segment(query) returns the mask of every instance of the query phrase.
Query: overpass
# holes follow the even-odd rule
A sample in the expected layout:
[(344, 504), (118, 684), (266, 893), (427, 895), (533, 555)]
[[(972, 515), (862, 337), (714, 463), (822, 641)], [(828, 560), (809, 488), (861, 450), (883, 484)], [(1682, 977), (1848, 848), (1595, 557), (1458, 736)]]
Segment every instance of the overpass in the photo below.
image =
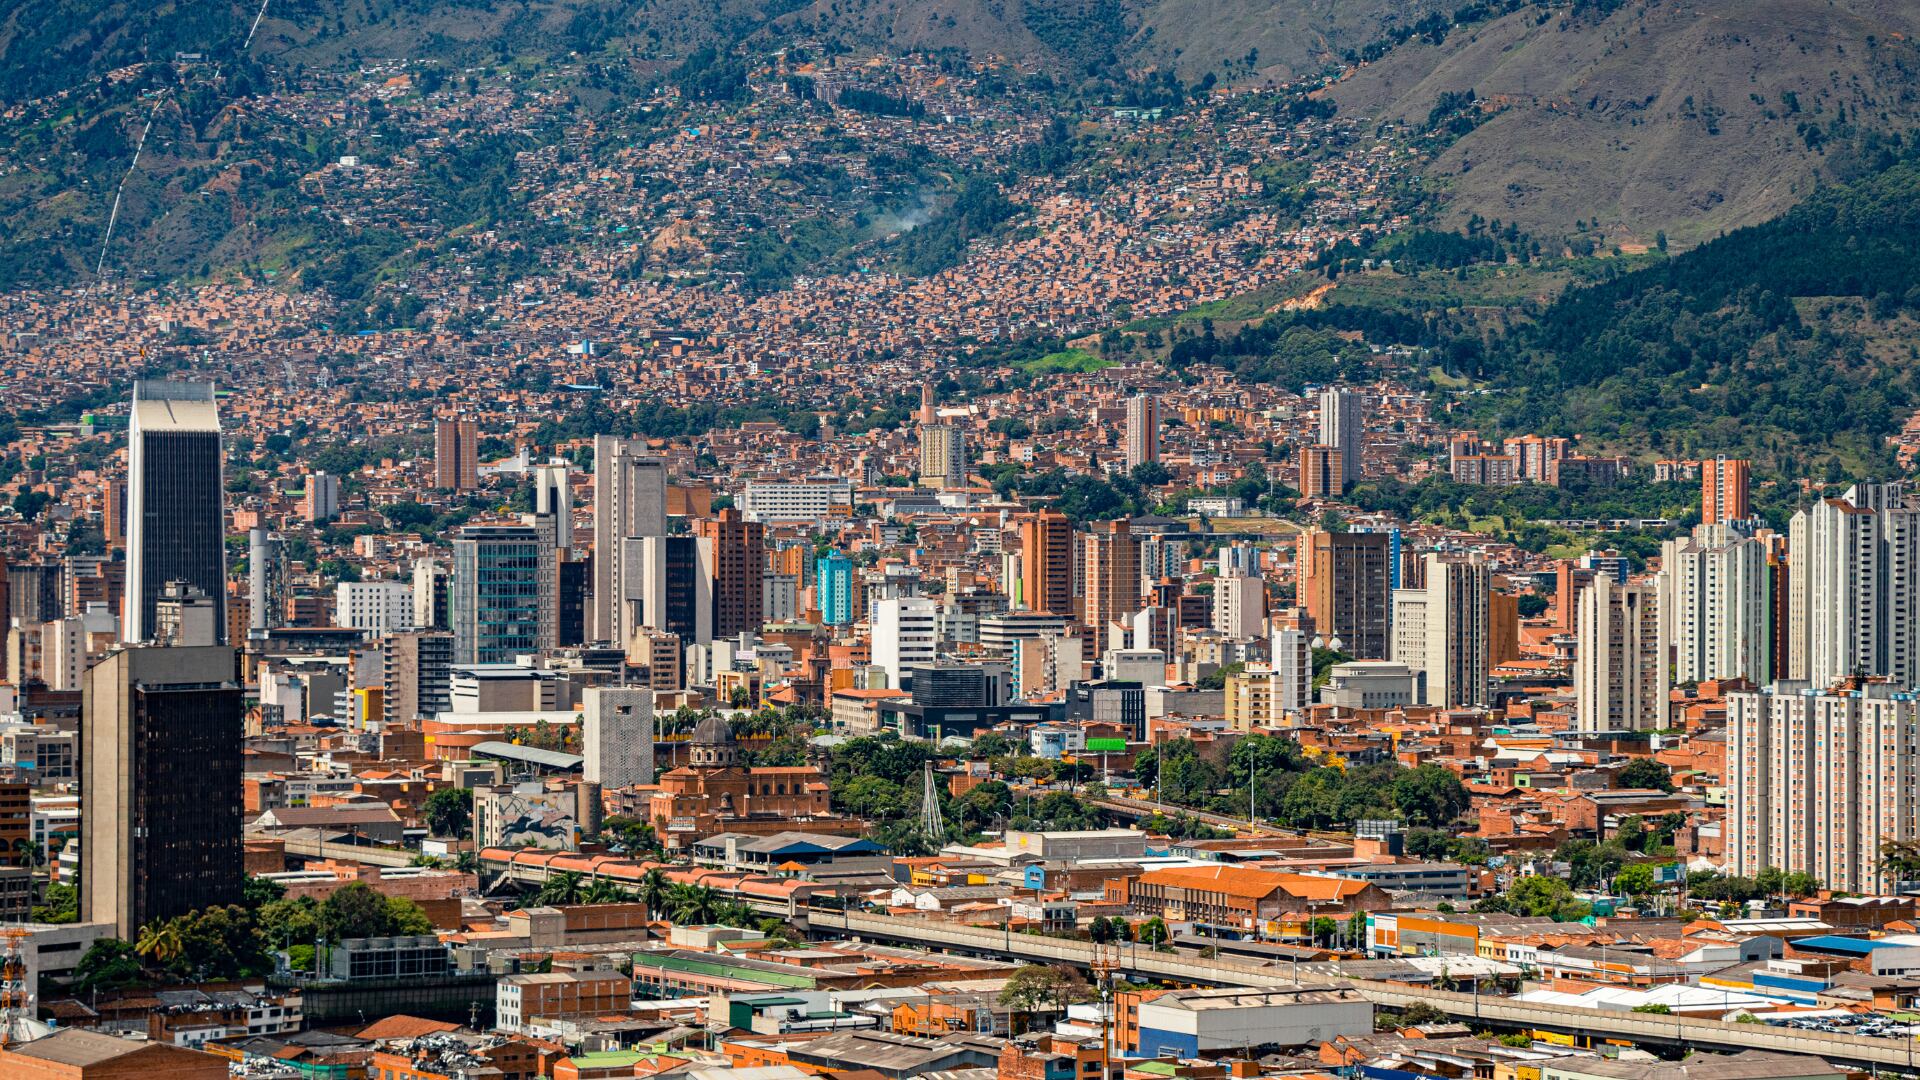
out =
[[(1370, 980), (1328, 980), (1323, 977), (1307, 982), (1355, 988), (1376, 1005), (1399, 1009), (1422, 1002), (1464, 1022), (1500, 1027), (1547, 1030), (1596, 1038), (1692, 1047), (1725, 1052), (1753, 1049), (1817, 1056), (1836, 1064), (1916, 1071), (1920, 1058), (1914, 1039), (1894, 1040), (1666, 1015), (1598, 1010), (1517, 1001), (1511, 998), (1452, 992)], [(1096, 961), (1096, 947), (1089, 942), (958, 926), (937, 921), (815, 909), (809, 913), (809, 927), (814, 933), (839, 931), (849, 937), (893, 941), (977, 955), (1089, 967)], [(1208, 959), (1124, 945), (1099, 950), (1099, 961), (1112, 964), (1118, 973), (1191, 984), (1268, 988), (1299, 986), (1290, 970), (1237, 959)]]
[(286, 838), (284, 850), (287, 855), (297, 855), (309, 858), (348, 862), (355, 862), (384, 867), (408, 867), (419, 852), (371, 845), (336, 843), (307, 838)]

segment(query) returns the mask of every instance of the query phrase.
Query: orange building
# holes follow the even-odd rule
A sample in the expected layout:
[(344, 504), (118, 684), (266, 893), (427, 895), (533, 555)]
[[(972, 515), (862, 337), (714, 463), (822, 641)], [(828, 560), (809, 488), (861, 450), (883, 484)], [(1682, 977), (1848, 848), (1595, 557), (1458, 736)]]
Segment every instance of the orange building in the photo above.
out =
[(73, 1027), (15, 1047), (0, 1049), (0, 1076), (10, 1080), (227, 1080), (229, 1061), (212, 1054), (160, 1044), (136, 1042)]
[(1750, 516), (1749, 498), (1750, 462), (1746, 460), (1722, 458), (1701, 462), (1702, 494), (1701, 523), (1714, 524), (1745, 519)]
[(1310, 499), (1337, 498), (1344, 494), (1343, 460), (1339, 448), (1321, 445), (1303, 447), (1300, 453), (1300, 489), (1303, 496)]
[(688, 743), (688, 763), (659, 776), (658, 789), (648, 800), (647, 817), (668, 848), (680, 848), (721, 832), (769, 833), (795, 831), (857, 836), (865, 826), (861, 820), (836, 816), (831, 812), (826, 778), (813, 766), (750, 768), (741, 765), (741, 751), (728, 723), (716, 715), (701, 720)]
[(1020, 526), (1021, 576), (1021, 600), (1028, 609), (1070, 617), (1077, 615), (1072, 594), (1072, 525), (1064, 515), (1051, 509), (1044, 509), (1022, 521)]

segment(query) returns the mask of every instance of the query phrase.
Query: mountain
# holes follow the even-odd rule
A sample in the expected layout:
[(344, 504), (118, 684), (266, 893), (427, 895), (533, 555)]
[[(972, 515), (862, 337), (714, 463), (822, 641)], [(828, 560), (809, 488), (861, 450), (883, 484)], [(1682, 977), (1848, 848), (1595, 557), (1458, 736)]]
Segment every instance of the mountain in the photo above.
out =
[(1818, 183), (1856, 176), (1877, 137), (1911, 130), (1920, 116), (1920, 5), (1900, 0), (1579, 0), (1570, 6), (1528, 6), (1479, 24), (1455, 27), (1440, 44), (1416, 37), (1355, 72), (1332, 92), (1342, 112), (1402, 123), (1428, 133), (1440, 151), (1430, 174), (1450, 219), (1461, 222), (1476, 214), (1547, 236), (1564, 236), (1579, 221), (1601, 246), (1651, 244), (1662, 231), (1682, 247), (1775, 216), (1809, 195)]

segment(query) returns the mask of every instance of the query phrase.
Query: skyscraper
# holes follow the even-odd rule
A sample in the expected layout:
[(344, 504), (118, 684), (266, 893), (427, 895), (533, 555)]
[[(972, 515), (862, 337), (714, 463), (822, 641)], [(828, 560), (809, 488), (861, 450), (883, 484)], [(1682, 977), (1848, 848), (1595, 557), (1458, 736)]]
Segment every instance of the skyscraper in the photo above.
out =
[(451, 709), (450, 688), (454, 646), (453, 636), (443, 631), (416, 630), (391, 634), (384, 639), (382, 650), (382, 688), (383, 720), (390, 725), (409, 725), (423, 717), (433, 717)]
[(1346, 492), (1342, 460), (1338, 448), (1325, 445), (1312, 445), (1300, 449), (1299, 487), (1303, 496), (1310, 499), (1337, 498)]
[(1337, 639), (1340, 650), (1358, 659), (1387, 659), (1390, 647), (1389, 630), (1392, 572), (1392, 534), (1384, 533), (1335, 532), (1315, 530), (1302, 534), (1295, 557), (1298, 579), (1297, 600), (1311, 617), (1315, 632), (1330, 648)]
[(1126, 450), (1128, 468), (1133, 469), (1143, 464), (1160, 461), (1161, 407), (1157, 396), (1143, 393), (1129, 398), (1127, 406)]
[(1362, 476), (1364, 441), (1363, 395), (1353, 391), (1330, 388), (1320, 394), (1319, 443), (1338, 450), (1343, 491), (1359, 482)]
[(1128, 618), (1141, 608), (1138, 543), (1125, 519), (1102, 523), (1083, 538), (1086, 570), (1086, 586), (1082, 617), (1084, 624), (1092, 629), (1098, 641), (1104, 639), (1108, 624), (1118, 619)]
[(1041, 510), (1023, 519), (1020, 525), (1021, 576), (1019, 602), (1030, 610), (1068, 616), (1078, 615), (1073, 593), (1073, 534), (1071, 522), (1063, 514), (1049, 508)]
[(854, 582), (852, 561), (842, 552), (832, 551), (816, 559), (815, 601), (824, 623), (830, 626), (843, 626), (853, 622), (853, 603)]
[(129, 483), (128, 559), (122, 641), (143, 642), (151, 638), (156, 603), (167, 581), (181, 581), (198, 588), (214, 601), (221, 638), (225, 635), (224, 493), (222, 479), (222, 438), (212, 384), (142, 380), (135, 383), (129, 426), (128, 457)]
[(920, 482), (922, 486), (934, 488), (956, 488), (966, 486), (967, 462), (964, 436), (961, 429), (951, 424), (930, 424), (920, 429)]
[(628, 555), (638, 555), (638, 548), (623, 543), (629, 539), (667, 535), (666, 462), (646, 455), (643, 441), (596, 435), (594, 465), (595, 490), (592, 634), (596, 640), (623, 644), (636, 626), (628, 619), (626, 599), (635, 592), (627, 579), (638, 570), (628, 564)]
[(1669, 670), (1660, 632), (1659, 593), (1652, 583), (1621, 584), (1603, 575), (1579, 594), (1576, 636), (1575, 681), (1577, 729), (1584, 732), (1651, 731), (1666, 727), (1669, 689)]
[(288, 560), (284, 541), (262, 527), (249, 530), (248, 566), (249, 584), (248, 598), (249, 628), (256, 630), (275, 628), (284, 624), (290, 583)]
[(131, 941), (142, 926), (202, 908), (240, 902), (243, 876), (242, 838), (243, 704), (232, 648), (210, 647), (134, 647), (115, 652), (86, 672), (83, 696), (81, 921), (112, 924), (115, 935)]
[(763, 584), (766, 562), (764, 527), (761, 523), (744, 521), (738, 509), (725, 508), (715, 518), (696, 522), (696, 534), (702, 541), (712, 580), (711, 593), (714, 607), (713, 632), (716, 637), (732, 637), (746, 631), (759, 632), (765, 621)]
[(449, 614), (454, 636), (454, 663), (459, 664), (513, 663), (518, 657), (555, 646), (557, 607), (554, 597), (557, 581), (555, 552), (534, 528), (522, 526), (467, 526), (453, 543), (454, 563), (449, 582)]
[(535, 466), (533, 473), (535, 492), (535, 524), (551, 535), (551, 542), (558, 550), (567, 551), (572, 548), (573, 530), (569, 467), (563, 463)]
[(628, 604), (634, 628), (675, 635), (685, 644), (706, 644), (714, 639), (713, 577), (703, 550), (708, 542), (694, 536), (681, 534), (668, 536), (650, 536), (624, 541), (629, 562), (634, 569), (629, 576), (636, 595)]
[(303, 518), (310, 523), (323, 523), (338, 515), (340, 483), (338, 478), (323, 471), (316, 471), (307, 477), (301, 505)]
[(470, 490), (478, 487), (478, 436), (477, 423), (469, 419), (442, 419), (435, 422), (435, 437), (434, 486), (440, 489), (457, 490)]
[(1424, 562), (1424, 586), (1393, 591), (1392, 658), (1425, 674), (1425, 704), (1451, 708), (1491, 703), (1490, 607), (1491, 569), (1478, 554), (1463, 558), (1429, 553)]
[(1795, 515), (1790, 527), (1790, 599), (1796, 606), (1789, 620), (1789, 676), (1804, 676), (1818, 689), (1851, 675), (1886, 676), (1903, 688), (1920, 682), (1920, 567), (1920, 500), (1911, 499), (1900, 484), (1855, 484), (1838, 498), (1824, 499)]
[(1721, 524), (1703, 523), (1687, 538), (1667, 541), (1663, 546), (1660, 575), (1662, 620), (1674, 652), (1674, 676), (1682, 682), (1740, 678), (1764, 685), (1777, 676), (1773, 669), (1775, 612), (1774, 568), (1770, 563), (1766, 543)]
[(1721, 457), (1701, 462), (1702, 488), (1701, 523), (1710, 525), (1746, 519), (1750, 516), (1749, 499), (1750, 461)]

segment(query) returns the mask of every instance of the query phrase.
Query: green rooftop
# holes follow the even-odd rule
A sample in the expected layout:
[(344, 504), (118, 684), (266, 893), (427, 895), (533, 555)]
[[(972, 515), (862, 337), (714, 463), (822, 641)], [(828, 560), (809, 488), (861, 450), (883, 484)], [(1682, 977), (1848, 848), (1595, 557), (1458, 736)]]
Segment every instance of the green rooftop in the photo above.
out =
[(682, 956), (635, 953), (631, 959), (635, 968), (647, 967), (683, 973), (736, 979), (795, 989), (812, 989), (817, 984), (811, 976), (768, 971), (758, 968), (690, 958)]

